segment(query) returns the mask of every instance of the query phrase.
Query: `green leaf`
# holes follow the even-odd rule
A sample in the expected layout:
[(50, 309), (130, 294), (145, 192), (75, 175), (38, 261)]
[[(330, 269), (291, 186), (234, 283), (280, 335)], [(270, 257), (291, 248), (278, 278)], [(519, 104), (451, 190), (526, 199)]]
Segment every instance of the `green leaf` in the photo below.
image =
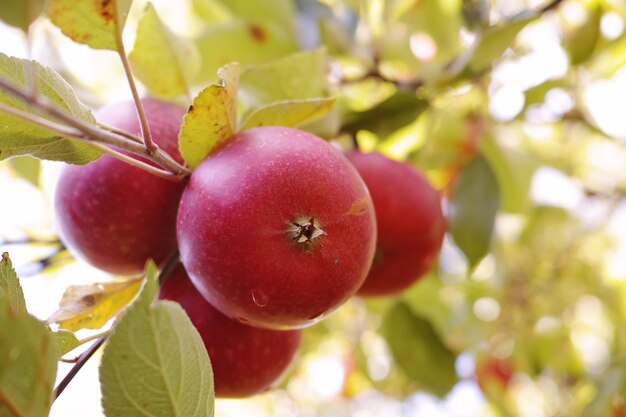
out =
[(610, 78), (618, 71), (626, 65), (626, 36), (621, 36), (610, 43), (609, 43), (603, 51), (595, 58), (589, 62), (590, 72), (604, 78)]
[(526, 247), (535, 249), (537, 253), (556, 253), (564, 244), (576, 238), (577, 231), (580, 227), (576, 219), (571, 217), (565, 209), (559, 207), (545, 206), (535, 206), (527, 218), (526, 224), (519, 238), (520, 243)]
[(279, 101), (259, 108), (253, 111), (242, 124), (241, 130), (245, 130), (253, 127), (262, 126), (278, 126), (297, 127), (319, 119), (325, 115), (334, 108), (336, 98), (315, 98), (313, 99)]
[[(62, 161), (77, 164), (84, 164), (96, 159), (101, 155), (100, 151), (89, 144), (62, 136), (55, 132), (0, 111), (0, 160), (20, 155), (30, 155), (37, 158)], [(80, 102), (71, 88), (60, 75), (51, 69), (43, 66), (36, 62), (11, 57), (0, 53), (0, 77), (18, 87), (27, 89), (27, 82), (28, 66), (32, 65), (39, 93), (47, 99), (51, 104), (56, 105), (81, 121), (91, 124), (95, 124), (95, 119), (90, 110)], [(51, 117), (43, 114), (31, 106), (0, 90), (0, 102), (19, 110), (53, 121)]]
[[(525, 93), (525, 108), (535, 104), (540, 104), (544, 102), (546, 94), (551, 90), (555, 88), (559, 88), (568, 90), (572, 87), (566, 80), (562, 79), (558, 79), (554, 80), (549, 80), (534, 87), (529, 88)], [(523, 111), (521, 114), (524, 115)]]
[(516, 149), (503, 147), (498, 144), (495, 139), (489, 137), (481, 140), (481, 151), (492, 169), (498, 183), (498, 187), (501, 197), (501, 210), (510, 213), (525, 213), (530, 207), (530, 187), (533, 175), (538, 165), (529, 155), (521, 152)]
[(97, 283), (89, 285), (73, 286), (68, 287), (63, 295), (59, 309), (52, 314), (48, 321), (50, 323), (58, 323), (61, 328), (73, 331), (81, 329), (99, 329), (131, 302), (140, 290), (142, 282), (141, 278), (122, 282), (102, 283)]
[(10, 307), (16, 315), (27, 311), (23, 292), (16, 273), (13, 267), (8, 253), (4, 252), (0, 261), (0, 292), (3, 292)]
[[(463, 25), (462, 6), (463, 0), (422, 0), (418, 1), (406, 2), (404, 6), (397, 8), (403, 2), (386, 2), (391, 21), (387, 23), (386, 30), (380, 34), (381, 52), (381, 59), (385, 61), (391, 66), (397, 66), (394, 70), (399, 77), (419, 78), (425, 80), (440, 78), (445, 72), (445, 66), (458, 55), (462, 50), (459, 33)], [(414, 51), (427, 48), (430, 52), (419, 59), (420, 54)], [(400, 20), (394, 22), (394, 13)]]
[(200, 66), (199, 56), (194, 44), (186, 41), (170, 31), (158, 15), (153, 5), (148, 3), (143, 17), (138, 26), (137, 35), (133, 49), (129, 56), (135, 75), (148, 89), (152, 95), (160, 98), (169, 99), (188, 94), (190, 85)]
[(457, 376), (455, 370), (456, 355), (445, 346), (440, 337), (429, 322), (414, 314), (406, 304), (400, 302), (389, 311), (383, 320), (381, 331), (387, 342), (397, 364), (410, 378), (418, 383), (426, 390), (441, 397), (447, 394), (457, 382)]
[[(419, 2), (419, 0), (392, 0), (385, 3), (385, 15), (386, 19), (390, 22), (396, 22), (404, 16), (406, 17), (407, 13), (415, 13), (413, 10)], [(421, 7), (425, 7), (422, 4)], [(407, 17), (411, 17), (410, 15)]]
[(453, 189), (450, 204), (449, 229), (456, 243), (466, 256), (472, 268), (489, 252), (496, 214), (499, 206), (500, 195), (497, 180), (488, 164), (482, 156), (478, 156), (464, 168)]
[(237, 126), (236, 112), (237, 94), (239, 79), (239, 66), (236, 62), (221, 68), (218, 73), (221, 80), (220, 85), (213, 85), (201, 91), (195, 99), (184, 118), (179, 137), (179, 146), (181, 154), (188, 165), (194, 169), (212, 151), (235, 133)]
[(361, 130), (367, 130), (376, 133), (383, 138), (415, 121), (420, 114), (428, 107), (428, 102), (417, 97), (414, 93), (399, 91), (371, 109), (361, 112), (350, 112), (345, 115), (343, 130), (347, 132), (355, 133)]
[(583, 362), (579, 354), (570, 337), (569, 329), (556, 325), (554, 329), (546, 330), (534, 335), (532, 339), (528, 340), (526, 343), (529, 349), (527, 356), (531, 358), (534, 364), (540, 369), (548, 369), (560, 374), (566, 374), (572, 377), (584, 377), (585, 371)]
[(66, 330), (60, 329), (59, 331), (52, 333), (56, 347), (59, 359), (64, 355), (74, 349), (80, 345), (79, 341), (73, 332)]
[(570, 62), (573, 66), (582, 64), (590, 58), (600, 37), (600, 22), (603, 14), (603, 10), (599, 2), (591, 0), (584, 3), (588, 3), (583, 6), (586, 10), (587, 15), (587, 19), (584, 23), (577, 27), (571, 32), (566, 34), (564, 44), (566, 50), (570, 57)]
[(9, 163), (12, 169), (19, 177), (23, 178), (28, 181), (36, 187), (40, 186), (39, 185), (39, 180), (41, 168), (40, 160), (27, 156), (17, 157), (9, 159)]
[(294, 36), (286, 36), (283, 30), (274, 26), (260, 23), (252, 23), (242, 20), (235, 20), (220, 23), (213, 25), (197, 38), (196, 43), (201, 59), (201, 69), (198, 75), (197, 82), (214, 81), (217, 70), (230, 62), (239, 62), (242, 66), (262, 64), (295, 52), (299, 49)]
[(529, 17), (525, 17), (508, 22), (502, 26), (494, 26), (487, 28), (480, 39), (472, 57), (469, 62), (469, 68), (475, 72), (479, 72), (489, 67), (493, 61), (501, 56), (507, 48), (511, 46), (520, 31), (529, 23), (537, 19), (538, 16), (534, 15)]
[(47, 417), (52, 401), (53, 385), (55, 381), (57, 366), (57, 354), (54, 343), (47, 327), (23, 310), (16, 311), (13, 307), (13, 303), (4, 291), (0, 291), (0, 416), (39, 417)]
[(145, 284), (139, 297), (117, 323), (104, 349), (100, 369), (100, 381), (102, 389), (102, 406), (107, 417), (178, 417), (209, 417), (214, 415), (214, 395), (213, 378), (209, 358), (201, 338), (184, 311), (178, 304), (167, 301), (154, 302), (159, 288), (157, 277), (158, 271), (151, 262), (147, 267)]
[(327, 96), (327, 57), (325, 49), (319, 49), (309, 52), (301, 52), (264, 65), (250, 68), (242, 73), (240, 83), (242, 99), (247, 106), (254, 108), (278, 101), (315, 98)]
[(100, 1), (90, 0), (49, 0), (47, 13), (53, 23), (67, 36), (78, 43), (87, 45), (95, 49), (107, 49), (116, 51), (118, 47), (116, 39), (116, 30), (122, 32), (133, 0), (104, 0)]
[[(44, 4), (44, 0), (3, 0), (0, 3), (0, 20), (1, 20), (10, 25), (21, 29), (26, 32), (31, 23), (41, 14)], [(32, 10), (28, 9), (32, 6)]]
[(230, 9), (220, 0), (191, 0), (193, 10), (199, 17), (208, 22), (213, 23), (224, 21), (231, 19), (234, 17)]
[(450, 307), (440, 296), (443, 285), (439, 277), (433, 271), (420, 279), (418, 285), (414, 285), (401, 294), (401, 299), (413, 311), (417, 314), (429, 320), (435, 328), (440, 329), (444, 328), (450, 316)]
[(210, 21), (238, 18), (244, 19), (250, 22), (261, 23), (270, 23), (286, 31), (288, 35), (295, 36), (295, 13), (294, 2), (290, 0), (267, 0), (256, 2), (252, 2), (248, 0), (193, 0), (193, 6), (197, 13), (202, 17)]

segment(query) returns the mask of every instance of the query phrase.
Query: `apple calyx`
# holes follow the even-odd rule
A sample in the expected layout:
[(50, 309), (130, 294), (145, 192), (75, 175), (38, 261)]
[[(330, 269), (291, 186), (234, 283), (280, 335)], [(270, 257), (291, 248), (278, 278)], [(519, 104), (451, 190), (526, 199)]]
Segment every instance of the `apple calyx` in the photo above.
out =
[(313, 244), (322, 236), (327, 234), (320, 227), (319, 222), (313, 217), (308, 217), (302, 216), (290, 223), (288, 230), (288, 234), (291, 240), (299, 244), (309, 247)]

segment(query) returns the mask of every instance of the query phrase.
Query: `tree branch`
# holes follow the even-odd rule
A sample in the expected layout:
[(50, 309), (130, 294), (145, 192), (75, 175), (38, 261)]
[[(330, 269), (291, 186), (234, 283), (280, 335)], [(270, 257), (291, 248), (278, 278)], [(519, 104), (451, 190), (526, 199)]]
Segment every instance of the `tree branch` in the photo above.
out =
[[(11, 107), (3, 103), (0, 103), (0, 111), (38, 125), (61, 135), (86, 142), (91, 141), (83, 135), (81, 131), (55, 123), (39, 116)], [(173, 181), (179, 181), (183, 178), (165, 170), (160, 169), (137, 159), (129, 156), (99, 143), (91, 143), (91, 145), (112, 156), (126, 163), (151, 173), (156, 176)]]
[(101, 128), (116, 134), (127, 138), (135, 142), (142, 143), (143, 143), (142, 139), (136, 135), (132, 134), (128, 132), (114, 127), (98, 121), (95, 123)]
[[(109, 330), (104, 331), (84, 338), (84, 339), (79, 340), (77, 345), (74, 347), (76, 348), (84, 344), (89, 342), (103, 337), (108, 337), (111, 332), (110, 328)], [(60, 361), (66, 363), (78, 363), (79, 359), (80, 361), (80, 355), (72, 359), (70, 359), (60, 358)]]
[(548, 11), (552, 10), (559, 6), (562, 1), (564, 0), (553, 0), (539, 10), (539, 13), (544, 13)]
[(161, 286), (165, 283), (166, 280), (169, 276), (180, 263), (179, 251), (175, 250), (167, 259), (164, 264), (160, 272), (158, 279)]
[(388, 78), (381, 73), (377, 68), (378, 63), (374, 63), (374, 67), (361, 76), (352, 79), (340, 78), (337, 83), (341, 86), (352, 84), (364, 81), (369, 79), (373, 79), (393, 84), (400, 90), (409, 91), (413, 91), (423, 86), (423, 80), (403, 81), (393, 80)]
[[(112, 330), (108, 330), (100, 335), (94, 335), (99, 338), (84, 352), (79, 357), (75, 359), (75, 364), (72, 368), (55, 389), (54, 394), (54, 398), (57, 399), (67, 386), (77, 374), (84, 365), (102, 345), (106, 341)], [(178, 265), (179, 261), (179, 253), (176, 249), (168, 258), (159, 275), (159, 282), (161, 286)], [(85, 339), (86, 342), (89, 339)]]
[(62, 125), (56, 123), (44, 118), (31, 113), (29, 113), (0, 102), (0, 112), (13, 116), (32, 123), (63, 136), (67, 136), (73, 138), (81, 138), (82, 132), (76, 129)]
[(48, 103), (45, 97), (34, 98), (29, 94), (0, 77), (0, 88), (24, 102), (65, 123), (81, 132), (80, 138), (116, 147), (137, 155), (142, 156), (152, 161), (179, 177), (189, 176), (190, 172), (187, 168), (181, 165), (177, 162), (169, 155), (157, 148), (151, 152), (147, 147), (128, 138), (80, 120), (63, 110), (55, 106)]
[(53, 246), (62, 245), (61, 241), (58, 238), (49, 240), (45, 239), (39, 239), (27, 237), (23, 239), (13, 240), (4, 240), (0, 237), (0, 245), (34, 245)]
[(169, 171), (158, 168), (132, 157), (101, 144), (93, 143), (92, 145), (100, 150), (104, 153), (106, 153), (128, 164), (136, 167), (152, 174), (156, 176), (167, 180), (176, 182), (180, 181), (184, 178)]
[(54, 391), (54, 399), (57, 399), (84, 365), (93, 355), (104, 343), (108, 336), (108, 334), (100, 336), (85, 352), (83, 352), (77, 359), (76, 363), (68, 373), (63, 379), (57, 386)]
[(144, 143), (148, 151), (151, 153), (157, 150), (158, 148), (154, 142), (152, 136), (143, 105), (139, 96), (130, 64), (126, 54), (121, 31), (118, 24), (116, 25), (115, 34), (117, 45), (117, 51), (121, 61), (135, 105), (140, 125), (141, 135)]

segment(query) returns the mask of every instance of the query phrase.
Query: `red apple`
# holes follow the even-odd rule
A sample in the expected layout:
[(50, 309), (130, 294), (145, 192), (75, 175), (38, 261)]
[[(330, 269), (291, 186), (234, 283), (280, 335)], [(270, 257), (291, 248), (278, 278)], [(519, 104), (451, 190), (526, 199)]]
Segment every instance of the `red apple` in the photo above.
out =
[(312, 324), (341, 305), (356, 292), (367, 275), (374, 253), (376, 231), (374, 211), (369, 193), (354, 167), (332, 146), (314, 135), (295, 129), (280, 127), (260, 127), (241, 132), (229, 140), (226, 145), (202, 162), (193, 173), (183, 194), (177, 220), (177, 236), (182, 261), (194, 284), (210, 303), (228, 316), (253, 326), (278, 329), (297, 328)]
[(351, 152), (346, 155), (355, 166), (370, 191), (375, 208), (378, 232), (378, 237), (374, 262), (365, 282), (358, 292), (359, 296), (385, 296), (397, 294), (408, 288), (432, 268), (438, 257), (446, 228), (446, 223), (442, 213), (439, 194), (422, 174), (408, 164), (394, 161), (378, 153), (368, 153)]
[[(62, 240), (74, 254), (100, 269), (111, 273), (128, 275), (142, 272), (146, 261), (151, 258), (160, 264), (176, 247), (175, 226), (177, 210), (184, 183), (168, 181), (107, 155), (103, 155), (97, 160), (84, 166), (67, 166), (62, 172), (55, 195), (56, 220)], [(153, 137), (158, 146), (177, 160), (182, 161), (177, 146), (177, 136), (186, 109), (170, 103), (145, 98), (143, 102)], [(139, 134), (140, 128), (133, 102), (124, 102), (107, 106), (97, 112), (96, 117), (101, 122), (134, 134)]]
[(494, 389), (501, 391), (505, 390), (509, 385), (514, 374), (514, 370), (510, 362), (508, 361), (491, 357), (487, 357), (477, 362), (475, 371), (476, 381), (484, 393)]
[(248, 397), (262, 392), (272, 387), (289, 366), (298, 351), (301, 338), (301, 331), (297, 330), (283, 331), (254, 328), (230, 319), (211, 306), (198, 292), (189, 279), (183, 267), (179, 266), (167, 279), (161, 289), (160, 298), (176, 301), (184, 308), (203, 340), (211, 361), (214, 375), (215, 393), (217, 397)]

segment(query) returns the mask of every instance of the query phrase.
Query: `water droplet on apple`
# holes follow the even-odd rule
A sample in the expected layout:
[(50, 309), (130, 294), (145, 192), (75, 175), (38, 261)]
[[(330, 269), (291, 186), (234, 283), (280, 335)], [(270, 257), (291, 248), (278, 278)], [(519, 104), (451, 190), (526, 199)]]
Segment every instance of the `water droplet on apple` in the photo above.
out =
[(267, 306), (269, 302), (269, 298), (265, 292), (264, 292), (260, 289), (255, 289), (251, 291), (251, 293), (253, 302), (259, 307), (265, 307)]

